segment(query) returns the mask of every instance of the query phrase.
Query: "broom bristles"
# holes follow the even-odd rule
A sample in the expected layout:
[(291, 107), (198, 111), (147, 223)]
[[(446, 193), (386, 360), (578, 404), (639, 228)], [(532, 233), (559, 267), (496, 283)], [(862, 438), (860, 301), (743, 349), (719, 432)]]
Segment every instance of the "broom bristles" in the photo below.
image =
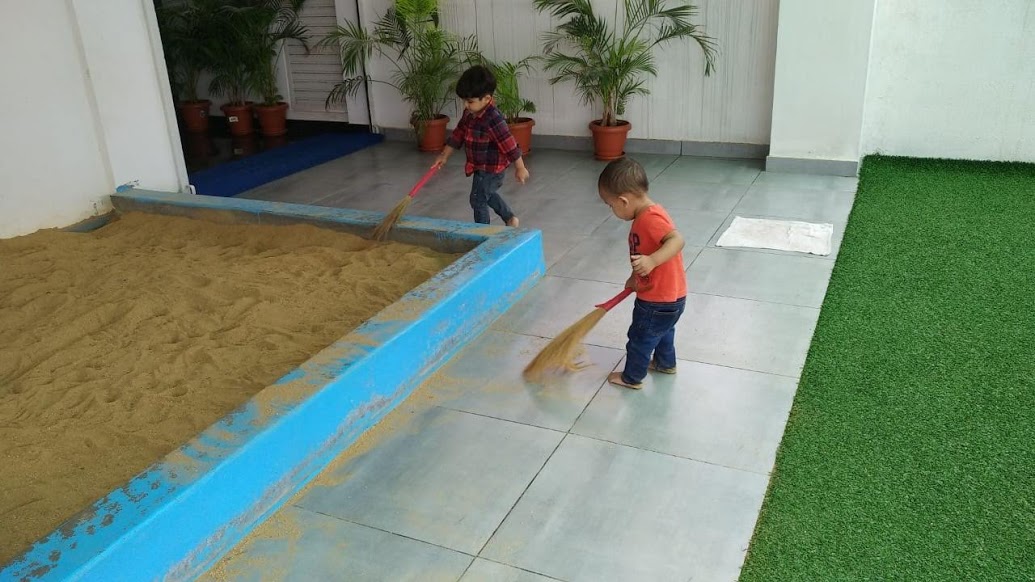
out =
[(373, 240), (380, 242), (385, 241), (389, 233), (404, 214), (412, 199), (410, 196), (407, 196), (397, 204), (385, 217), (382, 221), (375, 229), (373, 233)]
[(575, 361), (583, 350), (582, 341), (604, 316), (608, 312), (601, 308), (597, 308), (555, 337), (526, 367), (523, 373), (524, 378), (531, 382), (539, 382), (547, 372), (558, 372), (562, 373), (577, 371), (586, 366)]

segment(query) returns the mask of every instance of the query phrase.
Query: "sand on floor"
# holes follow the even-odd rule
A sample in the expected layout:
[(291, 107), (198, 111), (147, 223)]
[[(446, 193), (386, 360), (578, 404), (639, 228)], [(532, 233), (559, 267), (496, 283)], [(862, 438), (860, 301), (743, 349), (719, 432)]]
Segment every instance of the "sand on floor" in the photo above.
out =
[(45, 231), (0, 242), (0, 478), (0, 564), (6, 563), (74, 514), (166, 455), (301, 363), (454, 261), (457, 256), (399, 243), (380, 243), (308, 225), (276, 226), (230, 225), (177, 217), (130, 213), (91, 234)]

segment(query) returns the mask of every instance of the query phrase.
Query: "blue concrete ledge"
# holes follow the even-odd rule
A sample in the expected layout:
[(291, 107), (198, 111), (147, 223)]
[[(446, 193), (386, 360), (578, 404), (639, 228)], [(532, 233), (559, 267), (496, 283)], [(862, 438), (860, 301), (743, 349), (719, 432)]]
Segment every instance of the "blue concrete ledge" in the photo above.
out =
[[(452, 252), (467, 251), (460, 259), (349, 334), (317, 354), (188, 443), (69, 521), (0, 571), (0, 580), (182, 580), (195, 578), (240, 541), (254, 527), (284, 503), (357, 438), (406, 397), (437, 368), (531, 288), (545, 272), (540, 232), (418, 218), (403, 219), (392, 237)], [(111, 197), (118, 212), (143, 211), (249, 223), (312, 223), (358, 233), (369, 233), (384, 215), (374, 213), (257, 201), (157, 193), (137, 190)]]

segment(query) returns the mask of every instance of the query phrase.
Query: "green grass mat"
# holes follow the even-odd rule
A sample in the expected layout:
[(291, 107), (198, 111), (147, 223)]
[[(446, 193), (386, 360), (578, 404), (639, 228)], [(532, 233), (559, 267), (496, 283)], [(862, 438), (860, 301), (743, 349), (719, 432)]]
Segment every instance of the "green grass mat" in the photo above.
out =
[(741, 578), (743, 582), (797, 580), (1035, 580), (1035, 165), (944, 161), (871, 156), (864, 161), (857, 196), (778, 457), (772, 481)]

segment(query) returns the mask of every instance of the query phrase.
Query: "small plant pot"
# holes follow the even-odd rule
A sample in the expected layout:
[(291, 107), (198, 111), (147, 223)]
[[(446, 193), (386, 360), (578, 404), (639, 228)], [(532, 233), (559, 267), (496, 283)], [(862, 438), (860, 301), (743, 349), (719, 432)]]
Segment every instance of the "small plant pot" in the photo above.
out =
[(439, 152), (444, 149), (446, 141), (446, 127), (450, 119), (448, 116), (439, 114), (433, 119), (426, 121), (415, 123), (420, 123), (420, 127), (415, 126), (418, 136), (418, 146), (420, 151), (427, 152)]
[(528, 118), (518, 118), (516, 122), (508, 124), (510, 131), (520, 146), (523, 156), (529, 154), (531, 150), (532, 129), (535, 124), (534, 119)]
[(289, 106), (283, 102), (278, 102), (277, 104), (269, 106), (265, 105), (256, 105), (254, 108), (257, 114), (262, 135), (268, 137), (284, 136), (287, 132), (286, 123), (286, 114)]
[(594, 144), (594, 155), (597, 160), (609, 161), (621, 158), (625, 155), (624, 148), (628, 134), (632, 127), (630, 123), (620, 119), (618, 126), (601, 126), (601, 120), (597, 120), (590, 123), (589, 127), (592, 131)]
[(191, 133), (203, 133), (208, 131), (209, 125), (208, 113), (212, 102), (208, 100), (201, 100), (199, 101), (189, 101), (181, 102), (178, 107), (179, 108), (186, 132)]
[(232, 136), (247, 136), (253, 134), (253, 102), (248, 102), (243, 105), (237, 105), (225, 104), (220, 108), (226, 116), (230, 131)]

